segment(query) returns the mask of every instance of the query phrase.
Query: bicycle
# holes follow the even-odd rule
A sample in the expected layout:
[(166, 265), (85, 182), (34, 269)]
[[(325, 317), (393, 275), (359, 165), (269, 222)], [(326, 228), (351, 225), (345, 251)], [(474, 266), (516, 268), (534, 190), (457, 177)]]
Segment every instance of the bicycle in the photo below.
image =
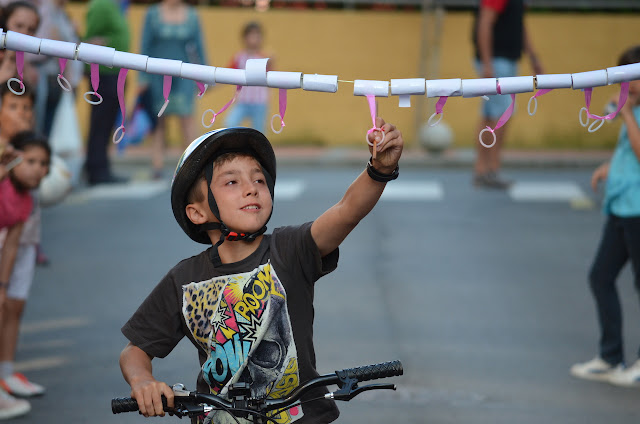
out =
[[(392, 361), (383, 363), (346, 369), (312, 379), (299, 386), (285, 398), (277, 399), (255, 398), (251, 396), (251, 390), (248, 383), (236, 383), (231, 385), (229, 389), (229, 400), (212, 394), (189, 391), (180, 383), (173, 386), (175, 407), (169, 408), (164, 400), (164, 410), (172, 416), (193, 418), (203, 416), (214, 410), (223, 410), (230, 414), (236, 423), (240, 424), (239, 418), (248, 419), (250, 416), (254, 424), (278, 423), (271, 417), (276, 417), (282, 412), (293, 406), (322, 399), (329, 399), (347, 401), (366, 391), (383, 389), (390, 390), (396, 390), (395, 384), (374, 384), (358, 387), (358, 383), (371, 380), (403, 375), (403, 368), (400, 361)], [(113, 414), (138, 411), (138, 405), (135, 399), (129, 397), (112, 399), (111, 404)], [(328, 393), (323, 396), (298, 402), (303, 395), (311, 389), (321, 386), (338, 385), (338, 390)]]

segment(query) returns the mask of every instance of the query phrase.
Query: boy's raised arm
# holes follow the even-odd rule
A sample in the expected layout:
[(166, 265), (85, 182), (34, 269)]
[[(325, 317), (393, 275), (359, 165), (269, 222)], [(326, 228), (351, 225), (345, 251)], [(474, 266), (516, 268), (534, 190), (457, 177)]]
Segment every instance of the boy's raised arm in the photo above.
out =
[[(335, 250), (355, 227), (373, 208), (379, 199), (387, 183), (376, 181), (369, 176), (365, 169), (350, 186), (341, 200), (315, 220), (311, 228), (312, 236), (322, 256), (325, 256)], [(377, 149), (376, 159), (372, 159), (373, 166), (377, 172), (388, 175), (393, 173), (397, 166), (403, 149), (403, 141), (401, 132), (392, 124), (385, 123), (383, 119), (378, 117), (376, 121), (376, 126), (383, 129), (385, 136), (383, 141), (377, 140)], [(375, 132), (369, 135), (369, 139), (373, 141), (373, 135), (381, 136), (379, 132)]]

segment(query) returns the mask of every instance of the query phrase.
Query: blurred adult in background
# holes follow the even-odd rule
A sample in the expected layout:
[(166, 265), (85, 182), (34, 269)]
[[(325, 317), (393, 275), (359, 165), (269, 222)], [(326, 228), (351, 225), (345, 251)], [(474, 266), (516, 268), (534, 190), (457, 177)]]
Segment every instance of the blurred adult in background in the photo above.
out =
[[(142, 34), (141, 53), (152, 57), (178, 60), (189, 63), (206, 64), (205, 50), (203, 45), (200, 24), (196, 9), (186, 4), (181, 0), (162, 0), (159, 4), (151, 6), (147, 11)], [(170, 102), (162, 115), (158, 120), (152, 136), (152, 163), (153, 179), (162, 179), (166, 142), (166, 118), (170, 116), (178, 116), (185, 146), (195, 138), (192, 115), (195, 95), (197, 91), (197, 85), (192, 81), (173, 77), (170, 98)], [(163, 76), (141, 73), (139, 78), (142, 90), (148, 90), (155, 113), (159, 112), (165, 101), (163, 94)]]
[[(47, 137), (50, 135), (55, 113), (63, 92), (62, 88), (57, 81), (57, 76), (60, 72), (59, 62), (57, 58), (44, 56), (37, 65), (39, 76), (36, 97), (36, 114), (37, 118), (36, 129)], [(42, 17), (42, 23), (36, 35), (42, 38), (77, 43), (79, 39), (76, 26), (65, 10), (68, 0), (41, 0), (40, 12)], [(78, 85), (82, 77), (82, 63), (78, 61), (67, 61), (64, 75), (73, 89)]]
[[(91, 106), (90, 124), (85, 164), (85, 170), (89, 185), (124, 182), (126, 180), (113, 174), (108, 154), (108, 150), (119, 111), (119, 104), (117, 94), (117, 81), (119, 68), (109, 68), (100, 66), (99, 77), (99, 92), (103, 99), (101, 104)], [(86, 32), (84, 40), (88, 43), (112, 47), (119, 51), (128, 51), (130, 39), (128, 24), (121, 6), (121, 0), (90, 0), (86, 16)]]
[[(527, 34), (524, 19), (525, 6), (523, 0), (481, 0), (476, 12), (472, 35), (475, 51), (475, 67), (480, 78), (493, 78), (518, 76), (518, 63), (523, 51), (527, 54), (536, 74), (542, 74), (542, 68)], [(507, 189), (511, 182), (500, 178), (501, 156), (507, 124), (495, 131), (496, 143), (489, 149), (477, 143), (473, 182), (476, 187), (499, 189)], [(495, 128), (500, 117), (509, 106), (511, 99), (508, 95), (489, 96), (489, 101), (483, 101), (481, 115), (480, 130), (486, 127)]]
[[(12, 31), (21, 33), (32, 36), (36, 34), (40, 21), (40, 16), (36, 4), (32, 2), (22, 1), (5, 2), (0, 9), (0, 26), (5, 32)], [(18, 77), (15, 58), (16, 56), (14, 51), (6, 50), (0, 50), (0, 84), (5, 84), (11, 78)], [(30, 63), (29, 58), (37, 55), (25, 55), (25, 60), (23, 72), (24, 82), (33, 87), (36, 83), (38, 78), (36, 69)]]

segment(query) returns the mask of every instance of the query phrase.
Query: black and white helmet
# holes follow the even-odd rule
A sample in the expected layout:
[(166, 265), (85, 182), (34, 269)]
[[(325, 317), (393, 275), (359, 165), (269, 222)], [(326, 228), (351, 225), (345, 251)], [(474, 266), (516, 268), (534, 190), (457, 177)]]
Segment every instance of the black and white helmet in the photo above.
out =
[[(266, 225), (256, 233), (248, 234), (237, 233), (230, 229), (222, 222), (216, 202), (210, 187), (213, 171), (212, 162), (218, 157), (227, 153), (245, 153), (255, 158), (259, 163), (265, 176), (267, 185), (273, 201), (276, 176), (276, 158), (272, 147), (268, 139), (259, 131), (249, 128), (236, 127), (220, 129), (206, 133), (195, 140), (186, 148), (179, 161), (174, 174), (171, 186), (171, 201), (173, 213), (176, 220), (185, 233), (194, 241), (205, 244), (212, 244), (206, 232), (211, 229), (220, 229), (222, 233), (220, 244), (225, 240), (252, 240), (266, 231)], [(201, 174), (204, 169), (207, 181), (208, 189), (208, 201), (211, 211), (221, 223), (210, 223), (199, 225), (192, 223), (186, 214), (187, 198), (189, 190)]]

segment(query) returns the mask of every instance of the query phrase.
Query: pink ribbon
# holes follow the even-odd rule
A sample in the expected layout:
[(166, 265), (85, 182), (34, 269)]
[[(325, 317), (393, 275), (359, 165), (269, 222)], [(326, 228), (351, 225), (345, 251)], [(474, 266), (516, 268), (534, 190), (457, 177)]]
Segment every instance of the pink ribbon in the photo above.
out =
[(629, 82), (622, 82), (620, 86), (620, 91), (618, 103), (617, 108), (615, 111), (603, 116), (596, 115), (589, 112), (590, 107), (593, 88), (588, 88), (584, 89), (585, 101), (587, 114), (588, 118), (599, 120), (611, 120), (615, 118), (626, 102), (628, 97), (629, 89)]
[[(124, 136), (125, 132), (126, 106), (124, 95), (126, 78), (128, 71), (129, 70), (125, 68), (121, 68), (118, 75), (117, 86), (117, 93), (121, 114), (122, 118), (122, 122), (120, 127), (115, 131), (113, 138), (113, 142), (117, 144), (121, 141)], [(121, 136), (117, 137), (119, 131), (121, 131), (120, 135)]]
[(165, 75), (163, 79), (163, 96), (165, 100), (165, 101), (157, 116), (160, 117), (162, 116), (165, 110), (169, 103), (169, 97), (171, 89), (172, 83), (172, 77), (169, 75)]
[(443, 113), (443, 109), (448, 99), (448, 96), (441, 96), (437, 102), (435, 106), (435, 112), (436, 114), (440, 114)]
[(91, 83), (94, 93), (98, 93), (99, 83), (99, 65), (97, 64), (92, 63), (91, 65), (90, 63), (90, 73)]
[(198, 97), (202, 97), (206, 91), (206, 86), (204, 83), (200, 82), (196, 82), (196, 84), (199, 90)]
[[(285, 126), (284, 117), (286, 111), (287, 103), (287, 90), (280, 88), (279, 91), (279, 114), (272, 115), (271, 122), (271, 130), (276, 134), (280, 134)], [(280, 118), (281, 125), (280, 130), (275, 130), (273, 123), (274, 119), (278, 117)]]
[(377, 112), (375, 96), (369, 93), (366, 97), (368, 102), (373, 126), (367, 131), (366, 135), (366, 139), (368, 144), (373, 147), (373, 155), (374, 160), (376, 158), (376, 154), (377, 148), (376, 144), (370, 142), (368, 136), (372, 133), (376, 131), (380, 131), (383, 135), (384, 140), (384, 131), (376, 126), (376, 120)]
[(59, 58), (58, 61), (59, 61), (60, 73), (57, 75), (61, 76), (63, 75), (66, 67), (67, 59), (63, 58)]
[[(540, 89), (530, 98), (528, 103), (527, 110), (530, 116), (532, 116), (536, 113), (537, 109), (537, 98), (553, 90), (551, 89)], [(531, 110), (531, 102), (535, 100), (535, 106), (533, 112)]]
[(281, 120), (281, 126), (283, 127), (285, 126), (284, 117), (286, 112), (287, 104), (287, 90), (285, 89), (279, 89), (279, 113)]
[(212, 111), (213, 113), (213, 117), (210, 123), (213, 124), (217, 116), (218, 116), (228, 109), (230, 105), (234, 103), (236, 99), (242, 88), (239, 84), (236, 88), (234, 95), (231, 100), (230, 100), (221, 108), (219, 112)]
[(20, 86), (22, 87), (24, 86), (23, 81), (24, 58), (24, 52), (22, 51), (16, 51), (16, 62), (17, 72), (20, 78)]
[[(493, 129), (488, 126), (480, 132), (479, 137), (479, 141), (484, 147), (489, 148), (493, 146), (496, 142), (495, 131), (505, 125), (513, 114), (515, 107), (515, 94), (510, 94), (511, 98), (511, 103), (510, 105), (501, 116)], [(482, 137), (483, 133), (487, 131), (491, 132), (493, 136), (493, 143), (488, 145), (483, 142)], [(500, 91), (499, 86), (498, 88), (498, 94)]]

